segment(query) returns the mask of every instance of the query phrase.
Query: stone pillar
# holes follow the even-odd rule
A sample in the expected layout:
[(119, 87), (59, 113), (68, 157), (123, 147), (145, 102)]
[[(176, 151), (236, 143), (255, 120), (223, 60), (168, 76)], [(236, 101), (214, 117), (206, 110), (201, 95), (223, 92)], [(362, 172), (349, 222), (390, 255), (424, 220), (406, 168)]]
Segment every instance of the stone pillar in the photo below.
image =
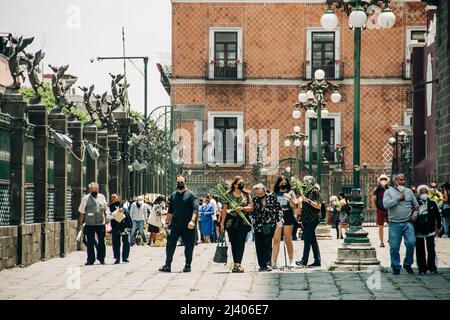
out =
[(109, 197), (108, 177), (109, 175), (109, 161), (108, 157), (109, 155), (108, 136), (108, 132), (105, 130), (98, 131), (97, 139), (99, 147), (100, 156), (98, 160), (98, 176), (99, 192), (105, 195), (105, 196), (108, 201)]
[[(27, 127), (28, 123), (25, 117), (25, 113), (26, 105), (21, 94), (7, 90), (1, 98), (1, 106), (2, 112), (10, 114), (12, 117), (10, 124), (11, 131), (10, 148), (11, 152), (10, 157), (10, 225), (20, 225), (24, 223), (25, 203), (25, 143)], [(21, 264), (21, 252), (18, 252), (18, 264)], [(21, 242), (17, 247), (21, 249)]]
[[(87, 160), (86, 177), (87, 181), (82, 182), (87, 186), (89, 183), (94, 182), (98, 182), (97, 179), (98, 179), (97, 174), (97, 161), (96, 159), (92, 159), (87, 151), (87, 149), (85, 149), (86, 154), (85, 155), (85, 156)], [(95, 125), (91, 124), (84, 127), (84, 139), (89, 142), (93, 143), (95, 146), (97, 143), (97, 128)]]
[(130, 185), (129, 187), (130, 179), (130, 173), (127, 166), (130, 164), (129, 147), (127, 143), (130, 137), (130, 124), (132, 123), (132, 119), (126, 116), (126, 112), (115, 112), (114, 115), (115, 119), (117, 119), (119, 126), (118, 131), (120, 139), (119, 145), (119, 149), (122, 155), (122, 158), (119, 164), (120, 166), (120, 191), (124, 200), (130, 197)]
[[(66, 209), (67, 187), (67, 149), (55, 142), (54, 169), (55, 191), (55, 221), (64, 221), (66, 218)], [(67, 118), (65, 114), (61, 113), (50, 113), (49, 118), (50, 126), (56, 131), (60, 133), (67, 134)]]
[[(83, 180), (83, 162), (78, 159), (83, 159), (83, 135), (81, 123), (77, 121), (73, 121), (68, 123), (68, 128), (69, 134), (73, 142), (72, 150), (73, 154), (72, 159), (72, 218), (78, 220), (79, 215), (78, 208), (82, 198), (83, 194)], [(79, 225), (78, 228), (82, 228)]]
[(29, 121), (35, 126), (34, 131), (35, 138), (34, 159), (34, 210), (35, 208), (34, 219), (34, 223), (43, 223), (47, 222), (48, 202), (47, 192), (48, 184), (48, 149), (49, 131), (47, 126), (48, 124), (48, 117), (45, 104), (35, 104), (33, 105), (29, 105), (28, 110)]
[(110, 194), (116, 193), (120, 193), (119, 178), (120, 172), (119, 173), (120, 166), (119, 168), (120, 161), (117, 161), (120, 155), (119, 148), (119, 143), (117, 134), (112, 134), (108, 136), (109, 156), (109, 180), (108, 182)]

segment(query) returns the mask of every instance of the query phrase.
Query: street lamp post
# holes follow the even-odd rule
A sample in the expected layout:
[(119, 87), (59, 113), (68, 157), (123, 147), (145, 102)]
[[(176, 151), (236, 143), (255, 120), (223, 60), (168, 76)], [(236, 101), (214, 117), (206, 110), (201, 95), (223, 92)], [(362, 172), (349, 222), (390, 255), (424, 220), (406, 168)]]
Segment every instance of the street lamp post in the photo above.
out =
[(295, 126), (294, 129), (294, 133), (287, 136), (284, 142), (285, 147), (290, 147), (292, 143), (293, 144), (294, 144), (296, 151), (295, 171), (296, 176), (299, 176), (300, 172), (300, 166), (299, 149), (301, 146), (308, 145), (309, 143), (308, 138), (309, 137), (304, 134), (300, 133), (301, 128), (299, 126)]
[[(338, 86), (325, 79), (325, 71), (321, 69), (316, 69), (313, 80), (305, 84), (301, 85), (302, 90), (297, 97), (299, 102), (294, 105), (297, 110), (301, 108), (306, 109), (306, 117), (314, 117), (317, 113), (317, 176), (316, 180), (319, 185), (321, 184), (322, 150), (322, 116), (326, 117), (328, 113), (324, 99), (326, 93), (331, 92), (330, 98), (333, 103), (338, 103), (341, 99), (341, 95), (337, 90)], [(310, 135), (311, 133), (311, 124), (310, 126)], [(309, 158), (310, 162), (313, 159)], [(311, 157), (311, 150), (310, 155)]]
[(389, 7), (390, 0), (326, 0), (327, 8), (320, 20), (322, 27), (326, 30), (335, 30), (338, 24), (338, 19), (332, 8), (333, 4), (344, 12), (349, 16), (349, 26), (353, 29), (354, 35), (354, 107), (353, 136), (353, 174), (352, 207), (350, 215), (350, 227), (344, 240), (344, 246), (338, 250), (338, 257), (336, 265), (356, 266), (380, 264), (376, 257), (375, 249), (371, 247), (367, 234), (362, 228), (362, 209), (364, 205), (362, 199), (360, 181), (360, 82), (361, 76), (360, 72), (361, 62), (361, 30), (365, 25), (367, 20), (368, 12), (377, 9), (379, 3), (385, 4), (378, 17), (378, 24), (384, 28), (391, 28), (395, 23), (396, 17)]

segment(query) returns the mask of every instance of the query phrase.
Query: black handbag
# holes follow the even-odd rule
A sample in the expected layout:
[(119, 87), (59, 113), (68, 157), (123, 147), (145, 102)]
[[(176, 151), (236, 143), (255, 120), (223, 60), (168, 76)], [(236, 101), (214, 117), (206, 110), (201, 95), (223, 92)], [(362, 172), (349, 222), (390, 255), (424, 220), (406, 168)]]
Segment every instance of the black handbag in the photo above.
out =
[(227, 253), (228, 247), (226, 244), (223, 233), (221, 233), (218, 240), (218, 244), (216, 248), (215, 254), (213, 260), (216, 263), (222, 263), (226, 264), (227, 262), (228, 255)]

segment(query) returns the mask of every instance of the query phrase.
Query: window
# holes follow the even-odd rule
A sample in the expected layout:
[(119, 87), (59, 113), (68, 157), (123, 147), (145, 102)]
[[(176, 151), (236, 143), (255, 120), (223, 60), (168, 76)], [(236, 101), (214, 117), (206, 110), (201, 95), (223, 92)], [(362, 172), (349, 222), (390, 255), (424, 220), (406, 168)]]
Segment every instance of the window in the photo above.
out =
[(403, 71), (403, 79), (411, 79), (411, 63), (412, 45), (417, 43), (421, 43), (425, 44), (426, 40), (426, 27), (416, 27), (412, 28), (408, 28), (406, 34), (406, 53)]
[(214, 120), (215, 141), (214, 150), (214, 158), (217, 163), (237, 163), (237, 117), (215, 117)]
[[(331, 162), (335, 161), (335, 119), (322, 119), (322, 152), (327, 160)], [(317, 161), (318, 157), (317, 150), (318, 150), (317, 129), (317, 119), (311, 119), (312, 137), (313, 148), (312, 159), (313, 161)]]
[(215, 32), (214, 51), (215, 56), (214, 79), (236, 79), (237, 77), (237, 32)]
[(312, 35), (312, 54), (311, 52), (312, 75), (314, 74), (315, 70), (320, 69), (324, 70), (327, 78), (334, 78), (335, 72), (335, 32), (313, 32)]
[(207, 162), (211, 163), (228, 164), (240, 164), (244, 163), (244, 142), (243, 119), (243, 112), (208, 112), (208, 127), (207, 142), (209, 146), (207, 154)]
[(209, 57), (207, 75), (207, 79), (222, 80), (239, 80), (243, 79), (242, 45), (242, 32), (241, 28), (232, 28), (214, 27), (209, 29)]

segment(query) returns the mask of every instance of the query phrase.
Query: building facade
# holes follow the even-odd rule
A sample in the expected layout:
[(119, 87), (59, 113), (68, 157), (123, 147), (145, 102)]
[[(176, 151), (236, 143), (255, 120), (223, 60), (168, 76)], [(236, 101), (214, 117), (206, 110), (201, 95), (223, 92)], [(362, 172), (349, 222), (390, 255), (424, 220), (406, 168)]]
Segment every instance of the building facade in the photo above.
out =
[[(293, 105), (297, 100), (299, 85), (310, 80), (316, 69), (323, 68), (329, 80), (339, 85), (343, 100), (337, 104), (327, 103), (328, 114), (322, 119), (323, 155), (333, 169), (340, 160), (335, 151), (337, 147), (344, 147), (342, 169), (352, 169), (353, 110), (353, 33), (348, 26), (348, 17), (338, 12), (339, 26), (332, 32), (323, 30), (320, 25), (320, 18), (325, 9), (323, 1), (264, 1), (172, 0), (172, 64), (170, 73), (163, 74), (162, 79), (170, 95), (180, 132), (173, 137), (179, 142), (182, 167), (192, 170), (210, 170), (218, 167), (223, 176), (251, 173), (255, 164), (261, 164), (272, 175), (282, 172), (289, 164), (281, 160), (295, 157), (295, 147), (284, 147), (285, 137), (294, 132), (294, 126), (300, 126), (302, 132), (309, 136), (309, 146), (300, 147), (299, 157), (306, 167), (311, 158), (313, 162), (317, 159), (316, 119), (307, 118), (304, 111), (299, 119), (292, 118)], [(396, 1), (391, 6), (397, 18), (394, 28), (382, 29), (375, 24), (376, 16), (369, 17), (367, 28), (362, 31), (361, 90), (361, 163), (370, 168), (391, 169), (393, 151), (387, 140), (398, 131), (410, 130), (412, 112), (410, 94), (411, 56), (410, 43), (424, 38), (427, 18), (424, 4), (419, 1)]]

